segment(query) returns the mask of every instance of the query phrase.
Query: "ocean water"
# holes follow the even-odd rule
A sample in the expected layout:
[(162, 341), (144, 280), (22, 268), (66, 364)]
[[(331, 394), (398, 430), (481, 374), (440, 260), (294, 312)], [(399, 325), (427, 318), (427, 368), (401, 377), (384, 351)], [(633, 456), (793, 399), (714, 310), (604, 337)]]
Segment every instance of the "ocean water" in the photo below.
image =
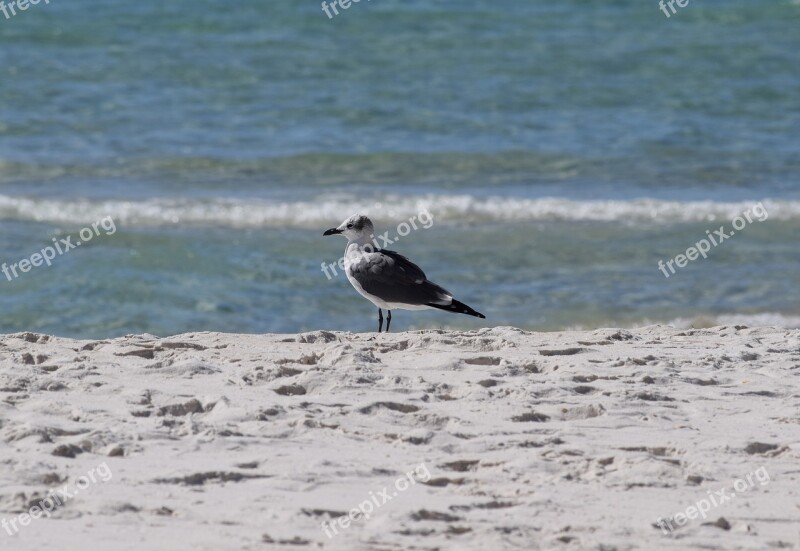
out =
[[(18, 277), (0, 275), (0, 329), (93, 338), (144, 332), (166, 335), (189, 331), (292, 332), (314, 329), (374, 331), (375, 307), (356, 294), (342, 274), (328, 278), (321, 266), (338, 261), (345, 240), (321, 234), (354, 212), (367, 212), (396, 249), (420, 264), (429, 276), (488, 317), (484, 320), (438, 312), (394, 312), (394, 329), (511, 325), (538, 330), (671, 323), (681, 326), (723, 324), (800, 326), (800, 32), (800, 4), (795, 0), (703, 0), (665, 18), (656, 1), (382, 0), (358, 3), (329, 20), (317, 1), (265, 2), (51, 0), (0, 20), (0, 262), (17, 265)], [(82, 244), (22, 273), (19, 262), (63, 240)], [(680, 268), (673, 259), (717, 231), (731, 236)], [(404, 230), (413, 217), (418, 229)]]

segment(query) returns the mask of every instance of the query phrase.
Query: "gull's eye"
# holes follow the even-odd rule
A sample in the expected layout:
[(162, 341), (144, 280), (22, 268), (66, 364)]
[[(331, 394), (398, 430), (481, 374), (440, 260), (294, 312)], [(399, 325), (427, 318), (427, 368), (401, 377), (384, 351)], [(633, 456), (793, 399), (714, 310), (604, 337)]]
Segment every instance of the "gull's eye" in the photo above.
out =
[(352, 229), (353, 225), (354, 224), (348, 224), (347, 227), (347, 229)]

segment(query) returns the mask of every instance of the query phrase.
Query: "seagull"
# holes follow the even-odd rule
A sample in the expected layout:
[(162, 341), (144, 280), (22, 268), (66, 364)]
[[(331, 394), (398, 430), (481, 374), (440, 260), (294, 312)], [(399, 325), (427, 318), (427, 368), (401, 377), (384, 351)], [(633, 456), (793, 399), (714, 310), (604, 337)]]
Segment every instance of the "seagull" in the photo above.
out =
[(382, 309), (387, 310), (386, 332), (390, 332), (391, 309), (421, 310), (433, 308), (451, 312), (465, 314), (485, 319), (485, 316), (465, 304), (454, 299), (452, 293), (428, 280), (422, 269), (405, 257), (395, 252), (373, 246), (374, 234), (374, 227), (372, 222), (367, 216), (356, 214), (347, 219), (338, 226), (324, 232), (323, 236), (342, 235), (348, 239), (344, 256), (345, 274), (356, 291), (378, 307), (378, 333), (382, 331), (383, 319)]

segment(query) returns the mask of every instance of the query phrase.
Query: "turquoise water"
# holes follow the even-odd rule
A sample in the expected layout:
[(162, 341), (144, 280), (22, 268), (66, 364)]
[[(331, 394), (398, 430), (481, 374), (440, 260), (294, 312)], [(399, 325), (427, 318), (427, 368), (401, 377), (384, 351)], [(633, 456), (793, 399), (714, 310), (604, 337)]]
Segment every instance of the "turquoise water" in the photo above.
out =
[[(143, 332), (165, 335), (188, 331), (289, 332), (320, 328), (361, 331), (373, 329), (375, 311), (341, 276), (329, 280), (320, 268), (341, 256), (345, 241), (320, 234), (357, 210), (370, 214), (382, 234), (427, 208), (435, 223), (413, 232), (390, 247), (416, 260), (433, 279), (488, 316), (487, 321), (435, 312), (396, 312), (395, 328), (470, 327), (511, 324), (535, 330), (642, 324), (767, 323), (800, 327), (800, 64), (800, 4), (789, 0), (692, 2), (667, 20), (654, 1), (375, 1), (356, 4), (329, 21), (316, 0), (268, 3), (244, 0), (230, 6), (208, 1), (71, 2), (54, 0), (0, 20), (0, 261), (14, 264), (110, 215), (117, 228), (11, 280), (0, 274), (0, 332), (32, 330), (71, 336), (100, 337)], [(667, 278), (657, 268), (760, 201), (769, 214)]]

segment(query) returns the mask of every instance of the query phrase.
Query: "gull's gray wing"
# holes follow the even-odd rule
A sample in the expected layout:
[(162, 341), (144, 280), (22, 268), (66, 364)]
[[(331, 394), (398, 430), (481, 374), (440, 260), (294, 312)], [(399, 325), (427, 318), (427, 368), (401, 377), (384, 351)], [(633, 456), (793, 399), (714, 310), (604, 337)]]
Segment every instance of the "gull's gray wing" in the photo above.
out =
[(360, 261), (351, 265), (350, 274), (360, 284), (364, 291), (387, 302), (413, 305), (448, 304), (452, 301), (452, 296), (447, 290), (427, 280), (425, 273), (416, 265), (405, 257), (395, 252), (386, 250), (377, 250), (373, 252), (365, 254)]

